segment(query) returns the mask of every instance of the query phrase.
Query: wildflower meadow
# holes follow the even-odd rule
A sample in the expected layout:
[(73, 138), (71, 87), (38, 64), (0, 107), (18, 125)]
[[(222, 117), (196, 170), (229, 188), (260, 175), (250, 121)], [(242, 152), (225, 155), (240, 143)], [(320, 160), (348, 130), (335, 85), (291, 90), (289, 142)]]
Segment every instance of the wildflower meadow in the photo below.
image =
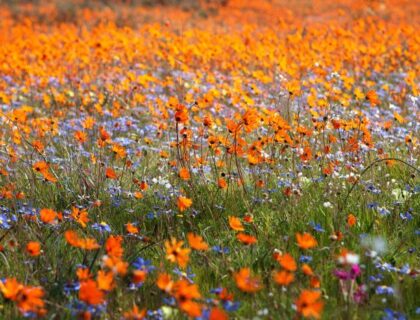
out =
[(420, 193), (419, 143), (420, 135), (420, 1), (411, 0), (220, 0), (208, 1), (82, 0), (18, 1), (0, 1), (0, 319), (186, 319), (209, 320), (242, 319), (420, 319), (419, 281)]

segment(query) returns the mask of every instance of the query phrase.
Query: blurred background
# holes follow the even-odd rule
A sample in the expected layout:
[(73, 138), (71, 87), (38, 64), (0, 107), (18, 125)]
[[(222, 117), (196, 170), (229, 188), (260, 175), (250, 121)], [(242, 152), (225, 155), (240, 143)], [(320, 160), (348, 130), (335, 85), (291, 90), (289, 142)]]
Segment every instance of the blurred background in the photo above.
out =
[(134, 26), (144, 23), (157, 22), (166, 23), (170, 21), (199, 25), (204, 20), (210, 20), (219, 24), (234, 23), (245, 23), (270, 24), (275, 23), (280, 19), (294, 19), (315, 21), (332, 18), (346, 20), (368, 15), (377, 15), (389, 20), (398, 19), (404, 19), (411, 23), (419, 21), (420, 13), (420, 1), (412, 0), (0, 0), (0, 18), (12, 18), (16, 20), (26, 19), (35, 20), (39, 23), (72, 23), (83, 24), (110, 21), (122, 26)]

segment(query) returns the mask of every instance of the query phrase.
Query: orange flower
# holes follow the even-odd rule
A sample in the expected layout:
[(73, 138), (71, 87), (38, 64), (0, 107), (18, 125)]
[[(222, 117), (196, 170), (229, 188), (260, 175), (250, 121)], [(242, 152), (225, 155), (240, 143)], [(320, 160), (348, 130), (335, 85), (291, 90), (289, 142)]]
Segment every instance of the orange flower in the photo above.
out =
[(23, 285), (18, 282), (15, 278), (10, 278), (3, 281), (0, 280), (0, 290), (3, 295), (5, 299), (10, 299), (8, 300), (16, 301), (18, 295), (23, 288)]
[(117, 179), (117, 175), (115, 171), (111, 168), (107, 167), (109, 168), (106, 168), (106, 178), (113, 180)]
[(172, 291), (174, 285), (174, 281), (172, 280), (170, 275), (165, 273), (161, 273), (160, 275), (159, 273), (157, 280), (157, 287), (163, 291), (168, 292), (168, 293)]
[(45, 148), (42, 142), (38, 140), (37, 140), (32, 143), (33, 148), (39, 153), (42, 153)]
[(94, 250), (99, 248), (100, 247), (96, 240), (92, 238), (88, 238), (84, 239), (79, 238), (76, 232), (71, 230), (67, 230), (64, 234), (66, 241), (72, 246), (88, 250)]
[(174, 284), (174, 295), (179, 304), (180, 309), (191, 317), (197, 317), (201, 315), (201, 305), (192, 300), (201, 298), (201, 295), (196, 284), (192, 284), (188, 281), (184, 279), (181, 279)]
[(39, 242), (32, 241), (28, 243), (26, 247), (26, 251), (32, 256), (39, 256), (41, 252), (41, 247)]
[(20, 191), (21, 192), (17, 192), (15, 195), (15, 198), (19, 200), (24, 199), (25, 197), (25, 193)]
[(141, 192), (137, 191), (136, 190), (133, 194), (133, 196), (137, 199), (141, 199), (143, 198), (143, 194)]
[(179, 306), (181, 310), (191, 317), (199, 317), (201, 314), (202, 313), (201, 306), (200, 304), (194, 301), (190, 300), (187, 300), (179, 302)]
[(100, 247), (96, 240), (92, 238), (87, 238), (85, 239), (80, 239), (79, 243), (79, 247), (82, 249), (89, 250), (94, 250), (100, 248)]
[(4, 168), (0, 168), (0, 175), (7, 176), (9, 175), (8, 171)]
[(317, 241), (311, 234), (307, 233), (302, 234), (298, 233), (297, 232), (296, 237), (298, 245), (301, 249), (309, 249), (317, 246)]
[(48, 171), (44, 171), (46, 172), (42, 172), (42, 174), (45, 180), (51, 182), (55, 182), (53, 183), (57, 182), (57, 179)]
[(72, 246), (78, 247), (79, 245), (79, 238), (76, 232), (74, 231), (69, 230), (64, 233), (64, 234), (66, 241)]
[(57, 218), (57, 212), (51, 209), (50, 209), (45, 208), (40, 210), (40, 217), (41, 221), (47, 224), (52, 224), (57, 221), (54, 220)]
[(307, 264), (303, 264), (301, 268), (302, 272), (306, 275), (309, 276), (313, 276), (314, 274), (314, 273), (311, 267)]
[(245, 230), (239, 218), (233, 216), (229, 216), (229, 224), (232, 229), (236, 231), (243, 231)]
[(254, 293), (262, 289), (262, 286), (261, 281), (259, 277), (251, 277), (251, 272), (249, 268), (241, 268), (238, 273), (234, 273), (234, 277), (237, 287), (241, 290), (245, 292), (252, 293)]
[(211, 309), (209, 316), (209, 320), (227, 320), (229, 319), (228, 316), (225, 311), (219, 308), (215, 307)]
[(180, 104), (176, 106), (175, 118), (176, 122), (184, 123), (188, 121), (188, 111), (186, 107)]
[(190, 178), (190, 174), (188, 169), (186, 168), (181, 168), (179, 171), (179, 177), (183, 180), (189, 180)]
[(177, 300), (181, 301), (201, 298), (201, 295), (196, 284), (192, 284), (187, 280), (185, 279), (181, 279), (174, 284), (174, 295)]
[(33, 169), (36, 171), (41, 173), (47, 171), (49, 167), (47, 163), (43, 161), (40, 161), (33, 164)]
[(179, 242), (174, 238), (172, 238), (171, 241), (167, 241), (165, 242), (166, 254), (166, 259), (173, 263), (177, 263), (180, 267), (184, 268), (188, 265), (190, 249), (186, 248), (181, 248), (184, 243), (183, 241), (179, 241)]
[(261, 180), (256, 181), (255, 185), (257, 186), (255, 187), (262, 188), (265, 186), (265, 182), (264, 181), (260, 179)]
[(109, 291), (113, 289), (114, 285), (114, 277), (112, 272), (106, 272), (102, 270), (99, 270), (98, 273), (97, 279), (98, 287), (100, 290)]
[(138, 310), (140, 309), (136, 306), (138, 305), (134, 305), (132, 310), (125, 312), (124, 311), (123, 318), (125, 320), (141, 320), (145, 318), (146, 316), (146, 309)]
[(304, 162), (307, 162), (311, 160), (312, 158), (312, 152), (310, 147), (308, 146), (306, 146), (303, 151), (304, 152), (300, 155), (300, 159)]
[(139, 187), (140, 185), (140, 189), (144, 191), (146, 191), (149, 187), (147, 182), (145, 181), (141, 181)]
[(224, 189), (227, 188), (227, 183), (225, 179), (223, 178), (219, 178), (218, 181), (218, 186), (220, 189)]
[(118, 257), (105, 255), (103, 258), (103, 266), (109, 269), (115, 274), (117, 274), (123, 276), (127, 273), (128, 265), (128, 263), (119, 258)]
[(254, 220), (253, 221), (253, 216), (248, 214), (249, 215), (244, 216), (243, 220), (248, 223), (252, 223)]
[(79, 299), (84, 302), (91, 305), (96, 305), (100, 304), (104, 302), (104, 294), (98, 287), (97, 283), (93, 280), (88, 280), (81, 283), (79, 293)]
[(273, 259), (276, 259), (274, 260), (279, 261), (279, 259), (282, 254), (282, 252), (280, 250), (276, 249), (274, 249), (274, 251), (272, 255)]
[(380, 102), (380, 101), (377, 94), (374, 90), (371, 90), (367, 92), (366, 96), (366, 100), (368, 100), (370, 102), (371, 106), (375, 106), (381, 103)]
[(234, 294), (229, 293), (227, 289), (226, 288), (222, 288), (222, 289), (218, 295), (221, 300), (224, 301), (233, 301), (234, 296), (232, 295)]
[(76, 272), (76, 274), (78, 278), (79, 281), (83, 281), (87, 280), (91, 278), (91, 276), (89, 268), (85, 267), (79, 267)]
[(207, 243), (202, 240), (204, 239), (200, 236), (196, 235), (192, 233), (188, 233), (187, 236), (189, 244), (190, 245), (192, 249), (205, 251), (208, 250), (209, 247)]
[(44, 305), (44, 301), (41, 299), (44, 295), (44, 290), (39, 287), (24, 287), (18, 298), (18, 306), (19, 310), (23, 313), (33, 312), (41, 314), (46, 313), (43, 309)]
[(396, 112), (394, 112), (394, 119), (400, 123), (401, 124), (405, 123), (406, 121), (401, 115)]
[(352, 214), (349, 214), (347, 218), (347, 223), (349, 227), (353, 227), (356, 223), (357, 222), (357, 218)]
[(281, 255), (278, 257), (278, 261), (280, 264), (285, 270), (293, 272), (294, 271), (298, 268), (297, 267), (295, 260), (290, 254), (286, 253), (286, 254)]
[(334, 240), (335, 241), (340, 241), (342, 240), (344, 236), (342, 232), (338, 230), (334, 232), (330, 237), (330, 239)]
[(88, 129), (92, 129), (95, 123), (95, 119), (92, 117), (87, 117), (84, 121), (82, 125), (83, 125), (83, 128)]
[(189, 208), (192, 204), (192, 200), (188, 198), (181, 196), (179, 196), (177, 202), (178, 209), (182, 212)]
[(252, 236), (241, 232), (237, 234), (236, 238), (241, 242), (246, 245), (251, 245), (256, 243), (257, 241), (257, 239), (253, 236)]
[(310, 286), (313, 288), (320, 288), (320, 279), (316, 276), (312, 276), (310, 280)]
[(137, 284), (142, 283), (146, 280), (147, 275), (147, 271), (145, 270), (134, 270), (133, 273), (133, 283)]
[(100, 127), (99, 129), (100, 137), (100, 141), (102, 141), (102, 143), (103, 143), (110, 140), (111, 136), (105, 129), (104, 127)]
[(72, 207), (72, 210), (71, 217), (84, 228), (87, 226), (87, 222), (89, 222), (88, 213), (85, 209), (80, 209), (76, 207)]
[(87, 134), (85, 132), (81, 131), (75, 131), (74, 134), (75, 139), (81, 144), (82, 144), (87, 141)]
[(125, 158), (126, 156), (126, 149), (122, 146), (118, 144), (114, 143), (112, 149), (113, 153), (115, 154), (117, 158)]
[(273, 278), (276, 283), (282, 286), (287, 286), (294, 281), (294, 274), (290, 272), (282, 270), (275, 273)]
[(137, 234), (139, 231), (137, 227), (131, 223), (127, 223), (126, 225), (126, 229), (128, 233), (133, 234)]
[(323, 302), (320, 300), (321, 294), (319, 291), (304, 290), (300, 295), (296, 303), (298, 313), (305, 317), (313, 317), (317, 319), (320, 318), (323, 308)]
[(36, 162), (33, 166), (33, 170), (42, 174), (45, 180), (52, 182), (56, 182), (57, 180), (49, 171), (49, 164), (44, 161), (38, 161), (40, 162)]
[(229, 132), (232, 133), (237, 134), (241, 128), (241, 123), (238, 123), (234, 121), (231, 119), (227, 119), (226, 122), (226, 126)]
[(114, 257), (121, 258), (123, 254), (124, 249), (123, 251), (122, 244), (123, 238), (120, 236), (113, 236), (111, 235), (107, 240), (105, 244), (105, 248), (108, 255)]

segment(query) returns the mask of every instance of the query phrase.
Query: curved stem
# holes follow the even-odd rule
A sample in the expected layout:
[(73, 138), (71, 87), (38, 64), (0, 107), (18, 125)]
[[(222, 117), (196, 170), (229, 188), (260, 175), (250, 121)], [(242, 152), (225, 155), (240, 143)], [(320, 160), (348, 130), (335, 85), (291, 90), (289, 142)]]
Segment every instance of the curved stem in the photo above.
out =
[(361, 177), (367, 172), (375, 165), (381, 162), (386, 161), (396, 161), (404, 164), (414, 170), (418, 173), (420, 173), (420, 170), (407, 162), (403, 160), (396, 158), (384, 158), (382, 159), (378, 159), (374, 161), (365, 168), (361, 173), (359, 177), (355, 183), (352, 186), (346, 195), (343, 202), (341, 206), (339, 206), (339, 212), (340, 212), (345, 208), (346, 208), (349, 197), (352, 192), (357, 184), (361, 181)]

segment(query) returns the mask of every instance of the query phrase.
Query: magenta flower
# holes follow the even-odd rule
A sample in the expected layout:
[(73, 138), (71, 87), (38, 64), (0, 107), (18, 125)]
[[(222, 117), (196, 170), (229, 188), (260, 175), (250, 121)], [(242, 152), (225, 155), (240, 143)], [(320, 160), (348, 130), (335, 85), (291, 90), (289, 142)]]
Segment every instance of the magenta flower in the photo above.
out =
[(352, 265), (349, 271), (341, 269), (337, 269), (334, 271), (334, 275), (341, 280), (354, 280), (361, 274), (361, 270), (359, 266), (360, 265), (355, 264), (353, 265)]

